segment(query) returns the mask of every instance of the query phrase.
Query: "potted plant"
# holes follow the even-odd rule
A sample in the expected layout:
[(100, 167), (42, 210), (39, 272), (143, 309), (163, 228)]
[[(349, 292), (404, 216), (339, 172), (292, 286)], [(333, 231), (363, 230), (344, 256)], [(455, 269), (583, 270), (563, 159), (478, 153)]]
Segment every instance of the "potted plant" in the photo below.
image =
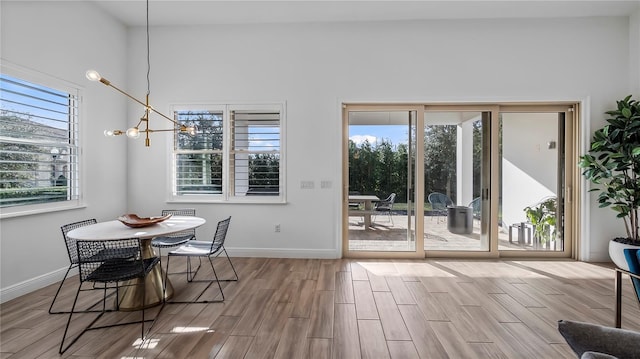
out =
[(598, 200), (600, 208), (609, 207), (617, 213), (617, 217), (623, 220), (627, 238), (616, 238), (610, 241), (609, 248), (609, 254), (612, 260), (619, 268), (630, 270), (622, 250), (626, 247), (633, 246), (640, 246), (638, 211), (640, 204), (640, 103), (629, 96), (617, 102), (617, 109), (605, 112), (609, 117), (605, 126), (594, 132), (589, 152), (580, 158), (579, 164), (584, 170), (582, 175), (597, 186), (589, 191), (599, 191)]
[(547, 248), (550, 248), (550, 242), (556, 240), (556, 214), (557, 210), (556, 199), (555, 197), (549, 197), (535, 205), (526, 207), (524, 210), (527, 217), (533, 228), (534, 243), (539, 243)]

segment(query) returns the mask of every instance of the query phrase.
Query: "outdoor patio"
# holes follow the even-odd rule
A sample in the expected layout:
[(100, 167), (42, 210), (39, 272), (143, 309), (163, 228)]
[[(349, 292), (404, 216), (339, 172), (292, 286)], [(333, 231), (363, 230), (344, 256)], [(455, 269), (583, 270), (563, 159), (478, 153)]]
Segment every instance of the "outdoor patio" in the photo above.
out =
[[(391, 214), (391, 221), (388, 215), (379, 215), (372, 218), (372, 226), (365, 230), (363, 217), (349, 216), (349, 249), (367, 251), (414, 251), (415, 242), (407, 240), (407, 226), (408, 218), (406, 214), (396, 214)], [(424, 242), (425, 250), (432, 251), (480, 251), (480, 222), (473, 219), (473, 232), (469, 234), (458, 234), (450, 232), (447, 227), (447, 218), (443, 216), (424, 216), (425, 235)], [(534, 250), (532, 243), (518, 244), (518, 231), (514, 228), (512, 236), (513, 243), (509, 243), (508, 227), (499, 229), (499, 250), (514, 250), (521, 251)], [(526, 234), (523, 240), (526, 242), (528, 235)], [(553, 242), (551, 248), (553, 249)]]

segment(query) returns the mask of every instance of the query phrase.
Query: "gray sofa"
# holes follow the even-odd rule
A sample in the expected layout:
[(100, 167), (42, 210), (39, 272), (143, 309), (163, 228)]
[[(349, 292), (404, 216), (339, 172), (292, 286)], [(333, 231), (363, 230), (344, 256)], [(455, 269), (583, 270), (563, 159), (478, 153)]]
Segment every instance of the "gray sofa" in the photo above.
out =
[(558, 323), (558, 329), (561, 334), (580, 359), (640, 359), (640, 333), (634, 331), (588, 323), (566, 320), (560, 320)]

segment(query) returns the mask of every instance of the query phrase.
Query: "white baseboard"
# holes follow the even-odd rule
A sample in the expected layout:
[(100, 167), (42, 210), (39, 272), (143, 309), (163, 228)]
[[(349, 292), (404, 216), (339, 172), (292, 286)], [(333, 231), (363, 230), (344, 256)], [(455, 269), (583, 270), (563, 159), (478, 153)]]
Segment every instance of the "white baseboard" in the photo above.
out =
[(590, 251), (588, 258), (585, 258), (584, 261), (589, 262), (611, 262), (611, 260), (608, 251), (592, 251), (591, 253)]
[[(62, 280), (66, 271), (69, 267), (65, 267), (58, 270), (38, 276), (10, 286), (5, 288), (0, 288), (0, 303), (3, 303), (52, 284)], [(69, 274), (78, 274), (73, 272)]]
[(339, 251), (334, 249), (325, 250), (319, 249), (314, 250), (312, 249), (284, 249), (262, 248), (239, 248), (225, 247), (230, 257), (253, 257), (276, 258), (298, 258), (329, 259), (335, 259), (340, 258)]

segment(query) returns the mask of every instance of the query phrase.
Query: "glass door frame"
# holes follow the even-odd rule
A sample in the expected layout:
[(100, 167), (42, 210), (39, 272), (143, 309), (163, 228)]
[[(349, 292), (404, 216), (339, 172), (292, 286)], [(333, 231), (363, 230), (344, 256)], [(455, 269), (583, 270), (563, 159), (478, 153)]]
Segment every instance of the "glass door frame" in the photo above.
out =
[[(487, 238), (489, 242), (489, 247), (488, 251), (449, 251), (445, 250), (431, 251), (425, 251), (425, 258), (481, 258), (485, 259), (496, 258), (500, 256), (498, 249), (498, 240), (491, 240), (498, 237), (498, 225), (491, 225), (493, 217), (497, 221), (499, 208), (498, 203), (498, 181), (491, 181), (491, 178), (497, 178), (499, 171), (499, 167), (496, 160), (493, 159), (493, 152), (497, 153), (498, 131), (492, 131), (493, 128), (497, 128), (497, 121), (499, 113), (499, 106), (490, 104), (427, 104), (423, 106), (423, 112), (480, 112), (482, 116), (489, 115), (488, 122), (489, 126), (487, 134), (484, 138), (482, 159), (483, 163), (489, 163), (488, 167), (484, 166), (481, 174), (482, 190), (482, 203), (480, 223), (480, 235)], [(420, 171), (424, 174), (424, 163), (421, 163)], [(424, 139), (424, 124), (423, 122), (422, 135)], [(421, 189), (425, 186), (418, 185)]]
[(555, 104), (504, 104), (499, 107), (500, 113), (557, 113), (560, 119), (564, 120), (564, 130), (562, 136), (564, 151), (564, 157), (557, 163), (563, 174), (558, 180), (558, 184), (562, 186), (559, 190), (563, 200), (557, 203), (562, 206), (564, 222), (562, 227), (564, 247), (562, 251), (527, 251), (523, 253), (516, 251), (500, 251), (500, 257), (507, 258), (576, 258), (576, 249), (578, 245), (578, 230), (580, 210), (579, 196), (580, 178), (581, 174), (578, 168), (578, 152), (580, 128), (580, 112), (579, 102)]
[[(413, 230), (415, 234), (415, 251), (358, 251), (349, 249), (349, 212), (348, 206), (349, 178), (349, 159), (348, 155), (349, 131), (349, 112), (392, 112), (404, 111), (416, 113), (415, 123), (416, 131), (415, 136), (420, 139), (423, 135), (424, 113), (422, 105), (416, 104), (405, 105), (401, 104), (374, 104), (342, 103), (342, 110), (342, 181), (341, 206), (342, 232), (342, 258), (378, 258), (401, 259), (416, 259), (425, 258), (423, 234), (424, 230), (422, 221), (415, 220), (424, 216), (424, 198), (418, 195), (419, 187), (414, 185), (411, 195), (414, 199), (414, 225)], [(423, 175), (420, 171), (424, 150), (422, 141), (416, 141), (415, 148), (413, 169), (414, 173), (414, 184), (422, 183)], [(408, 216), (412, 212), (408, 208)]]
[[(342, 212), (342, 256), (352, 258), (501, 258), (576, 258), (578, 246), (577, 238), (580, 232), (579, 209), (580, 172), (577, 168), (577, 155), (580, 142), (580, 101), (557, 103), (546, 102), (526, 103), (504, 103), (452, 104), (427, 103), (407, 104), (388, 104), (342, 103), (343, 124), (342, 159), (343, 168), (341, 204)], [(424, 134), (425, 112), (439, 112), (446, 111), (459, 112), (472, 111), (490, 114), (488, 153), (483, 153), (483, 161), (489, 161), (489, 169), (482, 172), (483, 200), (485, 188), (488, 192), (481, 211), (481, 233), (489, 235), (489, 251), (424, 251), (424, 221), (415, 220), (416, 252), (350, 251), (348, 240), (348, 186), (349, 180), (348, 157), (349, 111), (416, 111), (415, 176), (414, 197), (415, 218), (424, 218)], [(501, 112), (545, 112), (564, 113), (565, 121), (564, 141), (565, 145), (563, 190), (564, 202), (564, 251), (500, 251), (498, 247), (499, 189), (500, 179), (499, 136), (499, 121)]]

